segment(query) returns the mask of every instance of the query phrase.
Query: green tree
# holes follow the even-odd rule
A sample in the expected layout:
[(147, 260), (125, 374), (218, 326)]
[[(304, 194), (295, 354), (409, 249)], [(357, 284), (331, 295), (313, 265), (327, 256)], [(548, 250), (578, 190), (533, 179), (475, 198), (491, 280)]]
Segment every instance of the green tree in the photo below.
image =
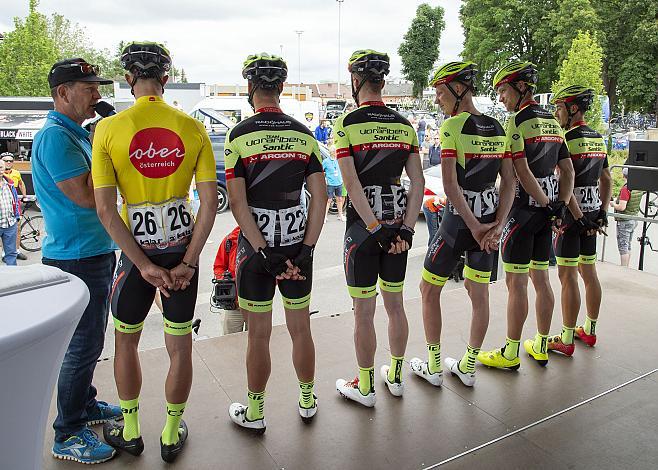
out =
[(420, 98), (424, 89), (427, 85), (430, 72), (439, 55), (440, 36), (445, 26), (444, 18), (444, 9), (439, 6), (433, 7), (423, 2), (416, 10), (416, 15), (404, 37), (403, 41), (399, 47), (398, 52), (402, 60), (402, 71), (404, 76), (413, 83), (413, 95)]
[[(588, 32), (579, 31), (574, 39), (565, 59), (560, 69), (559, 80), (553, 83), (552, 89), (553, 93), (566, 86), (575, 85), (586, 86), (593, 89), (597, 96), (602, 94), (604, 89), (601, 76), (603, 57), (603, 52), (595, 37)], [(592, 128), (602, 131), (603, 127), (601, 108), (601, 103), (599, 99), (595, 99), (590, 109), (585, 116), (588, 123)]]
[(181, 69), (180, 82), (183, 83), (188, 83), (187, 75), (186, 74), (184, 69), (182, 67)]
[(0, 45), (0, 95), (13, 96), (46, 96), (50, 94), (47, 78), (51, 66), (57, 60), (58, 56), (56, 45), (48, 34), (46, 17), (37, 11), (39, 0), (29, 0), (29, 15), (24, 19), (14, 17), (14, 30), (7, 33)]
[(549, 13), (549, 27), (550, 37), (545, 39), (551, 41), (557, 66), (559, 67), (566, 58), (573, 41), (576, 37), (579, 31), (588, 31), (596, 36), (600, 30), (600, 20), (596, 11), (592, 6), (589, 0), (557, 0), (557, 9)]

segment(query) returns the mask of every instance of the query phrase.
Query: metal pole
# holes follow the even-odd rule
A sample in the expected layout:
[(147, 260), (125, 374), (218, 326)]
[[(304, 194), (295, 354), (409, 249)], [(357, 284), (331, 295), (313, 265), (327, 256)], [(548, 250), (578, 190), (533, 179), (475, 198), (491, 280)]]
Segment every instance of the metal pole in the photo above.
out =
[[(646, 240), (648, 225), (646, 221), (644, 221), (643, 226), (641, 240), (640, 254), (639, 261), (638, 270), (643, 271)], [(645, 192), (645, 208), (644, 215), (647, 216), (649, 212), (649, 192)]]
[(340, 74), (341, 52), (341, 7), (343, 0), (337, 0), (338, 4), (338, 70), (337, 93), (337, 98), (340, 97)]
[(297, 99), (300, 100), (301, 96), (301, 36), (304, 31), (302, 30), (299, 30), (295, 31), (298, 36), (298, 80), (297, 95)]

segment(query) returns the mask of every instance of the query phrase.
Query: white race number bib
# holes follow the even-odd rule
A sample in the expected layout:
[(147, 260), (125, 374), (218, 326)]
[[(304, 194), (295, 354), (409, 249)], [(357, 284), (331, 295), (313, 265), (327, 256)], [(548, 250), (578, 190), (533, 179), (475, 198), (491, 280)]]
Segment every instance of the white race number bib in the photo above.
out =
[(582, 187), (574, 187), (574, 194), (578, 204), (582, 212), (591, 212), (599, 210), (601, 206), (600, 194), (598, 186), (586, 186)]
[[(492, 186), (480, 192), (463, 189), (462, 190), (464, 197), (473, 215), (478, 218), (492, 214), (496, 212), (498, 205), (499, 197), (496, 188)], [(451, 203), (450, 207), (453, 214), (458, 215), (457, 211)]]
[(268, 246), (287, 246), (302, 242), (305, 234), (306, 220), (306, 214), (302, 205), (292, 207), (278, 210), (250, 207), (251, 212), (262, 235)]
[[(537, 178), (537, 181), (545, 195), (548, 197), (550, 202), (555, 202), (558, 198), (558, 182), (557, 178), (555, 174), (550, 175), (545, 177)], [(529, 199), (529, 206), (534, 207), (541, 207), (538, 201), (537, 201), (530, 195), (528, 195)]]
[(143, 205), (128, 205), (127, 210), (131, 231), (138, 244), (147, 249), (157, 248), (162, 249), (179, 244), (193, 234), (194, 220), (189, 202), (183, 199), (173, 199), (162, 204), (154, 205), (147, 204)]
[(403, 217), (406, 211), (407, 198), (405, 189), (401, 186), (397, 185), (390, 185), (390, 193), (383, 194), (383, 187), (378, 185), (372, 185), (363, 187), (364, 192), (374, 216), (379, 220), (393, 220)]

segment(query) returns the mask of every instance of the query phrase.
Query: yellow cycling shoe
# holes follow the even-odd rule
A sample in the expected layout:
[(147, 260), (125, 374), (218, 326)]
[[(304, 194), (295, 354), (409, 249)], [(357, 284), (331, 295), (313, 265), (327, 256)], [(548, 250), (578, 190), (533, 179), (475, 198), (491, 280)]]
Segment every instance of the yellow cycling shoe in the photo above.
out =
[(517, 370), (520, 366), (520, 360), (518, 356), (511, 360), (504, 357), (501, 348), (489, 351), (480, 351), (477, 356), (478, 361), (487, 366), (502, 369)]
[(539, 353), (535, 352), (534, 347), (534, 339), (529, 339), (524, 341), (523, 345), (526, 352), (537, 361), (540, 366), (546, 366), (548, 362), (548, 352), (544, 353)]

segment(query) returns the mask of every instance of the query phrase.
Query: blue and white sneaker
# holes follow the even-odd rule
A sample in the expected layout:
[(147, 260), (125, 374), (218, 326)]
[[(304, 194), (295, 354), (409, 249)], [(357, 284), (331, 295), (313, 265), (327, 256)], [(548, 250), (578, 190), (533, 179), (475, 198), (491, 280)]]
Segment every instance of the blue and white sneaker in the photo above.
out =
[(103, 424), (112, 420), (118, 421), (123, 420), (123, 415), (120, 407), (118, 406), (109, 404), (103, 401), (98, 401), (96, 409), (88, 416), (87, 426), (92, 426), (94, 425)]
[(86, 464), (95, 464), (107, 461), (114, 457), (116, 451), (110, 446), (100, 441), (97, 434), (87, 427), (78, 433), (73, 435), (63, 442), (55, 442), (52, 449), (52, 456), (58, 459), (74, 461)]

